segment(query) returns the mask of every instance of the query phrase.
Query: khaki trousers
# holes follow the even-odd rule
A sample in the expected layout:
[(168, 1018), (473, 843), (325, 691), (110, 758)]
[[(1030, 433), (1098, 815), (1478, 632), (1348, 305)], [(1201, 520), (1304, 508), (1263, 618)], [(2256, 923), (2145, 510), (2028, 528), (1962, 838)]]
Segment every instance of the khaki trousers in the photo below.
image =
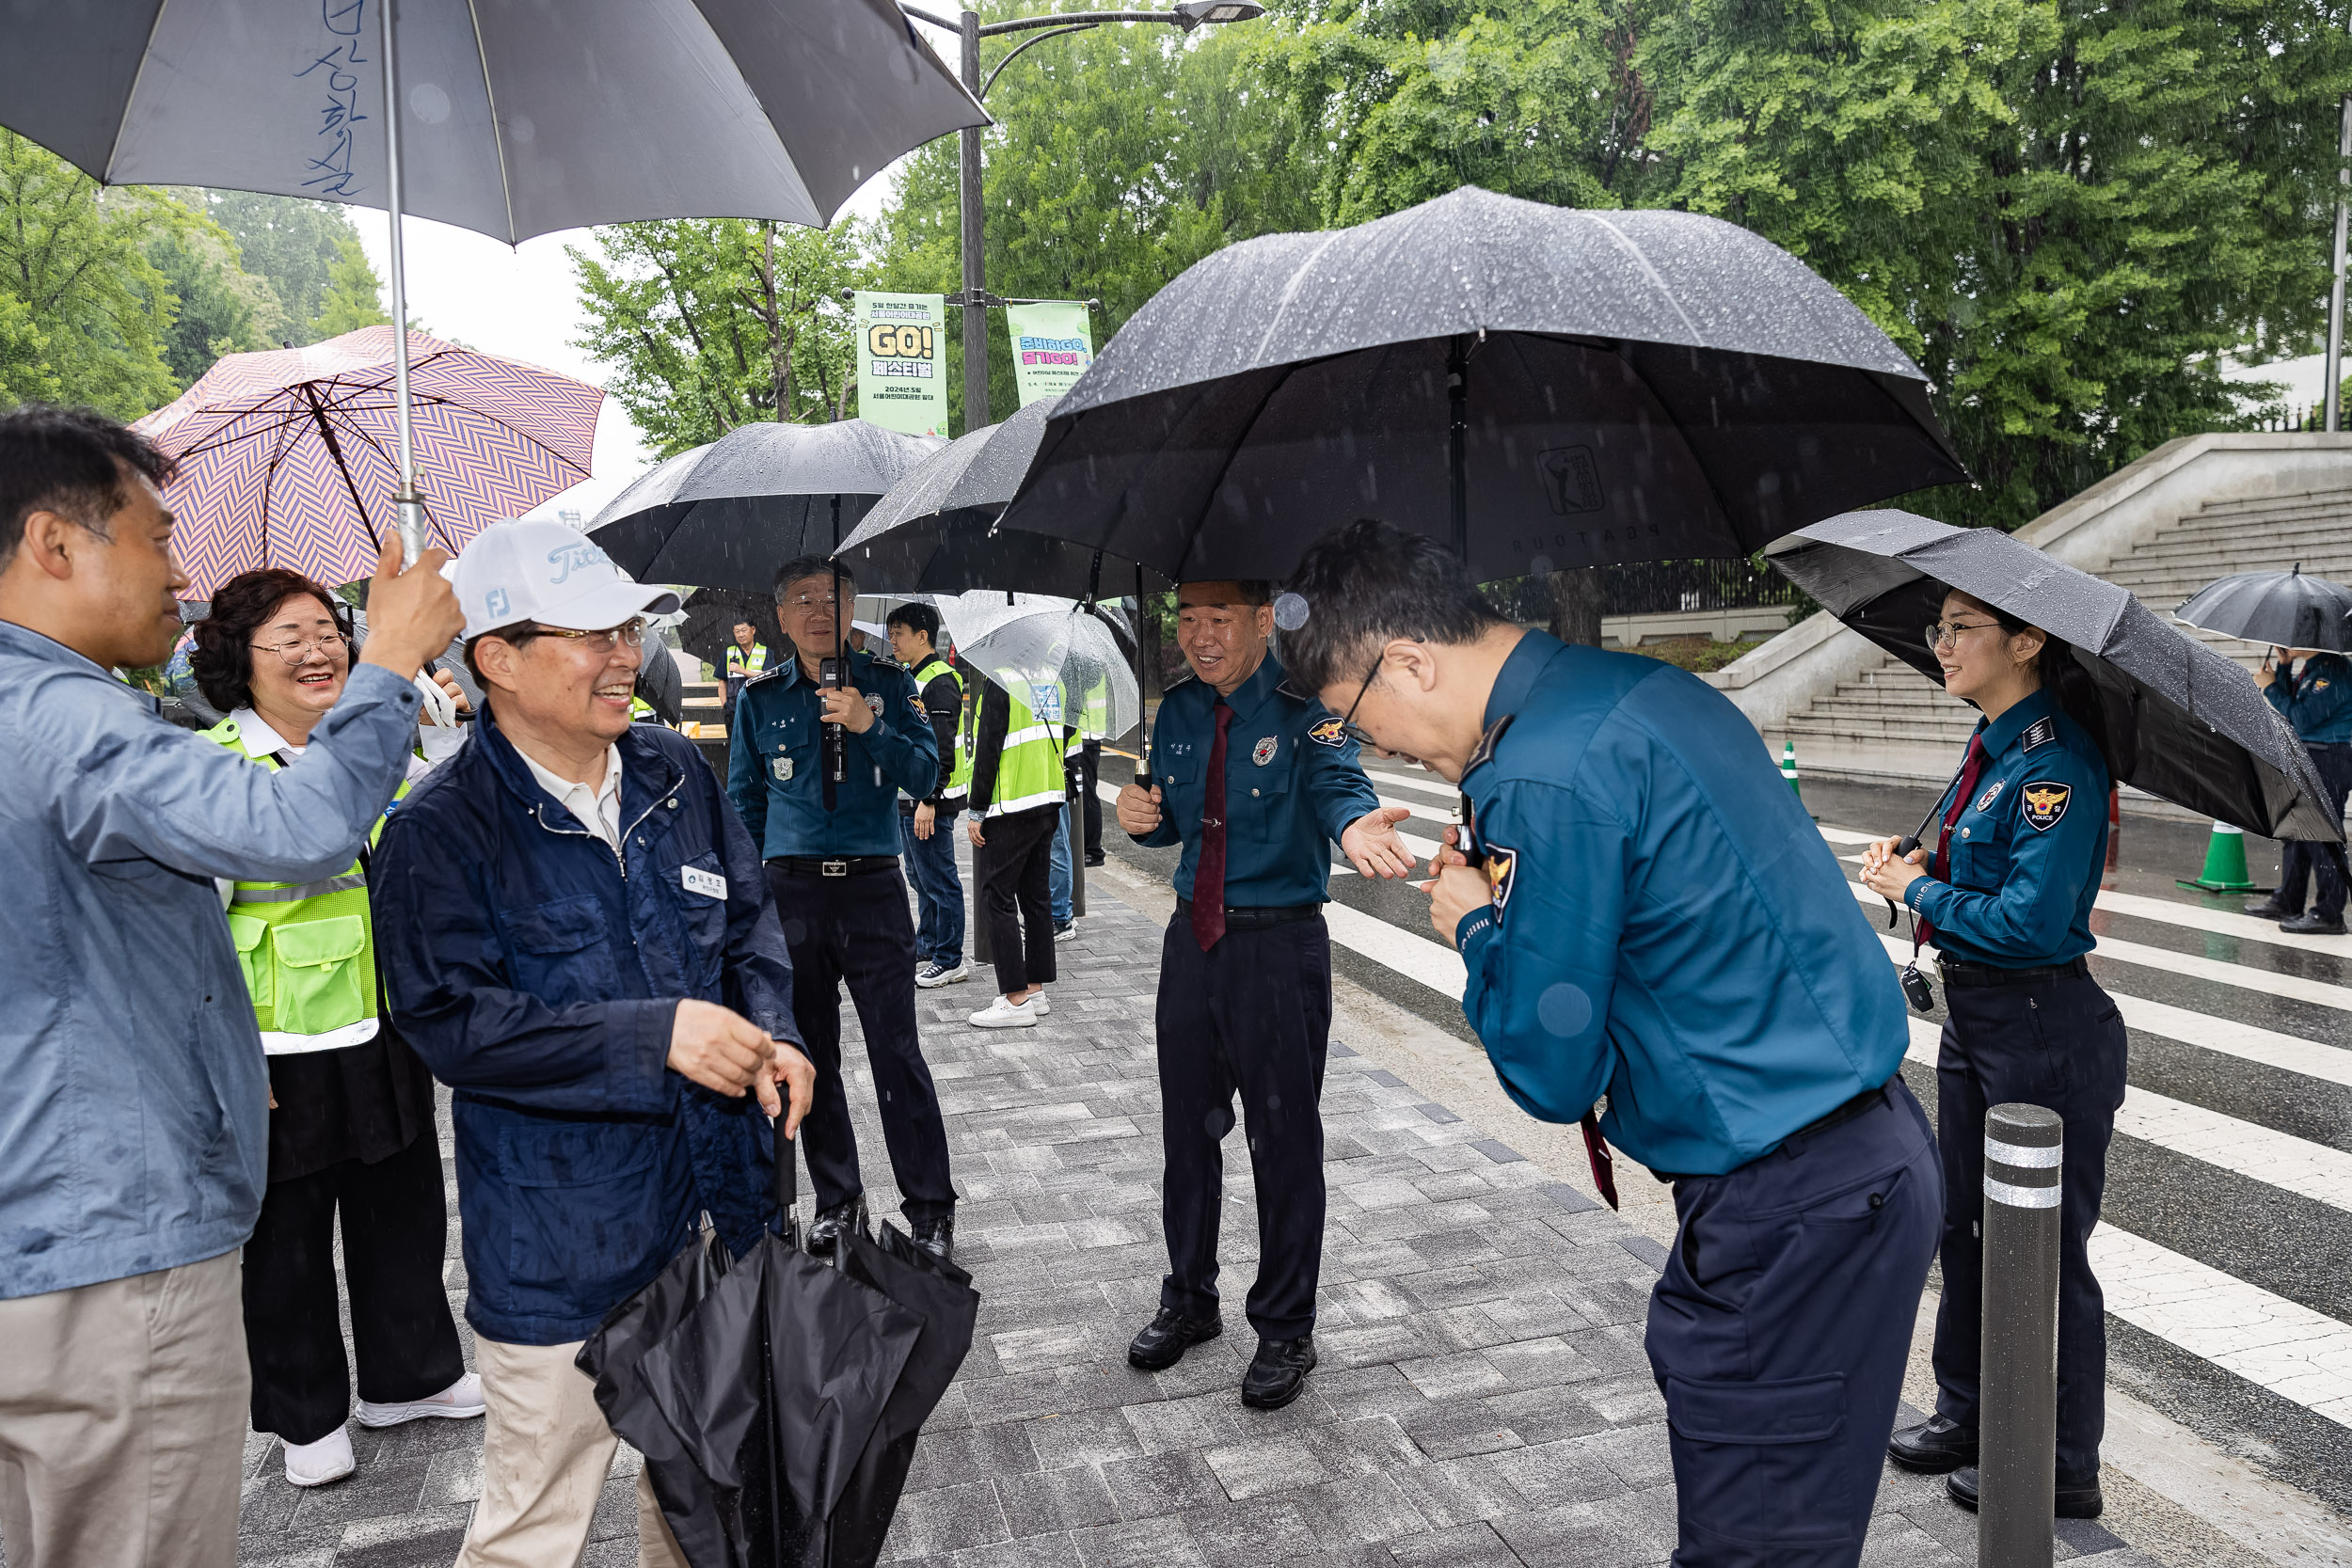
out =
[[(512, 1345), (476, 1338), (477, 1362), (485, 1402), (482, 1490), (458, 1560), (458, 1568), (564, 1568), (580, 1562), (618, 1442), (593, 1396), (594, 1383), (574, 1365), (582, 1342), (546, 1346)], [(689, 1568), (642, 1470), (637, 1483), (640, 1568)]]
[(69, 1290), (0, 1301), (0, 1533), (9, 1568), (234, 1568), (249, 1380), (242, 1321), (240, 1256), (232, 1250), (208, 1260)]

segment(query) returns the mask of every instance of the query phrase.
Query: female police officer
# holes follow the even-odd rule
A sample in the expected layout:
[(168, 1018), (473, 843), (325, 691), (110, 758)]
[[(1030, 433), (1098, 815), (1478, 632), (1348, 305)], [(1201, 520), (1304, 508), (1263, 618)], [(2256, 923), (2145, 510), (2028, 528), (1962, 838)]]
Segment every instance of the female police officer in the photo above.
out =
[(2062, 642), (1956, 591), (1927, 633), (1951, 693), (1977, 705), (1983, 714), (1947, 799), (1931, 863), (1925, 847), (1897, 859), (1893, 838), (1873, 842), (1864, 859), (1864, 883), (1914, 911), (1921, 935), (1939, 948), (1947, 1010), (1937, 1067), (1939, 1132), (1946, 1187), (1942, 1296), (1932, 1354), (1939, 1392), (1934, 1417), (1894, 1434), (1888, 1452), (1899, 1465), (1926, 1473), (1955, 1471), (1947, 1484), (1956, 1502), (1975, 1507), (1979, 1353), (1983, 1131), (1988, 1106), (2015, 1101), (2045, 1106), (2064, 1118), (2056, 1513), (2089, 1518), (2101, 1513), (2098, 1450), (2104, 1425), (2105, 1349), (2102, 1295), (2088, 1260), (2087, 1241), (2099, 1214), (2106, 1154), (2125, 1086), (2126, 1033), (2115, 1005), (2090, 976), (2085, 956), (2094, 943), (2089, 923), (2105, 861), (2109, 769), (2092, 735), (2068, 710), (2090, 716), (2088, 679)]

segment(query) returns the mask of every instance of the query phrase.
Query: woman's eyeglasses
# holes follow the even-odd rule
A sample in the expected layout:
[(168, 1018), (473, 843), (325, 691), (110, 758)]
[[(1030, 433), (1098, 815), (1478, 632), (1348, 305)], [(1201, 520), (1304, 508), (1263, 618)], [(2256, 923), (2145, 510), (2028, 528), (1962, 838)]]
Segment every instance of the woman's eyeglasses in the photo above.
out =
[(323, 652), (331, 659), (348, 653), (352, 639), (339, 632), (273, 644), (249, 644), (253, 651), (274, 653), (290, 666), (297, 666), (308, 660), (314, 651)]
[(1997, 623), (1938, 623), (1930, 624), (1923, 630), (1923, 637), (1927, 646), (1932, 651), (1957, 644), (1960, 636), (1966, 631), (1990, 628)]

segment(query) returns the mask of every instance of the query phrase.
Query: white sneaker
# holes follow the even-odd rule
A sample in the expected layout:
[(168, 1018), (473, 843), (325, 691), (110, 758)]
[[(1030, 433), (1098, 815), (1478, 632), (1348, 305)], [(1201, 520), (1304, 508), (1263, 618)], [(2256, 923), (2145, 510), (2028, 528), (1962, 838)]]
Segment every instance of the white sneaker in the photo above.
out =
[(995, 1029), (1033, 1027), (1046, 1009), (1041, 1006), (1041, 995), (1025, 1004), (1014, 1005), (999, 995), (985, 1008), (968, 1015), (968, 1022), (976, 1027)]
[(356, 1418), (364, 1427), (382, 1428), (427, 1418), (469, 1418), (484, 1415), (485, 1405), (479, 1374), (469, 1372), (439, 1393), (424, 1400), (392, 1403), (376, 1403), (362, 1400), (357, 1403)]
[(952, 968), (945, 967), (933, 962), (927, 965), (915, 977), (918, 988), (933, 989), (967, 980), (971, 977), (972, 970), (968, 959), (961, 959)]
[(1040, 1016), (1050, 1014), (1053, 1009), (1048, 994), (1041, 990), (1034, 993), (1027, 1005), (1034, 1007)]
[(326, 1436), (312, 1443), (301, 1445), (284, 1444), (284, 1468), (287, 1481), (295, 1487), (313, 1487), (338, 1481), (355, 1473), (356, 1461), (347, 1428), (340, 1425)]

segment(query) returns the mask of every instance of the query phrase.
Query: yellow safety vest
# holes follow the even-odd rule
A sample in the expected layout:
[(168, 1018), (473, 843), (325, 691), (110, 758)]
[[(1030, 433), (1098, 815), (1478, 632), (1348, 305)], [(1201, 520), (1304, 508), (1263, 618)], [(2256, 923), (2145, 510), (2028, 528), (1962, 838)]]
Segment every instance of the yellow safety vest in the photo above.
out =
[[(364, 852), (344, 874), (310, 883), (237, 881), (226, 915), (267, 1053), (288, 1054), (346, 1048), (373, 1038), (379, 1030), (379, 998)], [(273, 770), (281, 766), (274, 756), (249, 751), (234, 719), (224, 719), (205, 736)], [(383, 826), (380, 816), (368, 840), (372, 848)], [(406, 795), (405, 780), (393, 799)]]
[(730, 678), (750, 676), (764, 673), (767, 665), (768, 650), (765, 644), (755, 642), (747, 655), (739, 643), (729, 642), (726, 651), (725, 673)]
[(1007, 733), (995, 778), (993, 800), (986, 814), (991, 816), (1044, 805), (1059, 805), (1065, 797), (1060, 724), (1041, 721), (1026, 704), (1008, 693), (1009, 708)]
[(955, 757), (946, 795), (951, 798), (963, 796), (968, 790), (972, 768), (969, 723), (962, 699), (965, 689), (962, 675), (948, 661), (935, 657), (914, 673), (918, 694), (943, 674), (952, 679), (957, 689), (959, 704), (958, 721), (953, 739)]

